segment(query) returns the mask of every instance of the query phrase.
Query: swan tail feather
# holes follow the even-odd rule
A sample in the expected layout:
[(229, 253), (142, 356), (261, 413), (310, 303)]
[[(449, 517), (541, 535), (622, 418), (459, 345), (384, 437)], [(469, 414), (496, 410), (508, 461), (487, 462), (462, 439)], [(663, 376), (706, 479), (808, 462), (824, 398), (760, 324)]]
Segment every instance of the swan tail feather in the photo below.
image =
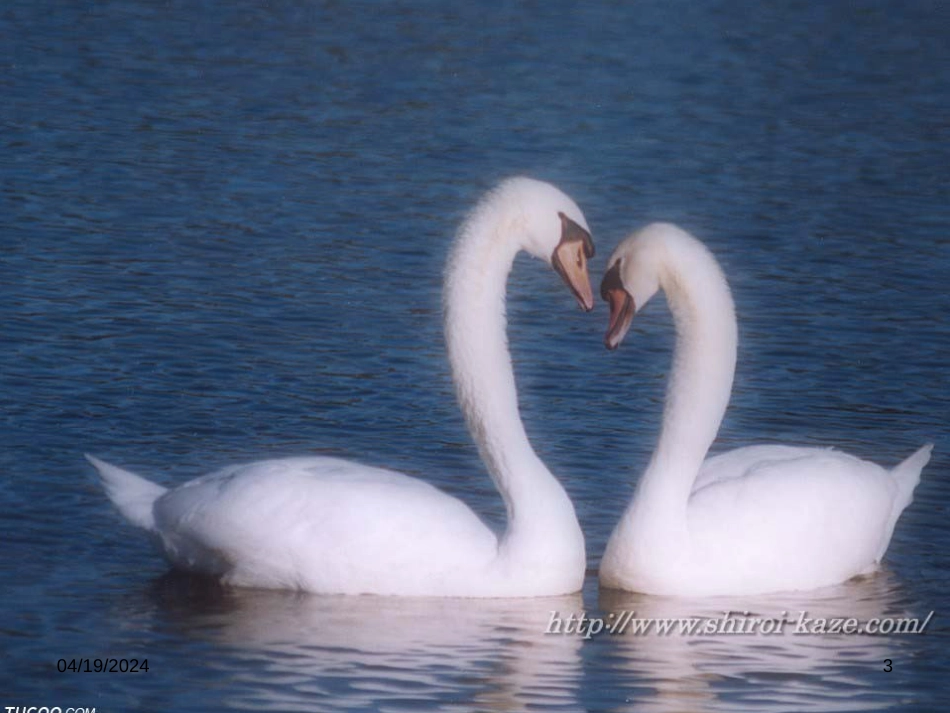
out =
[(930, 460), (933, 447), (933, 444), (926, 444), (899, 464), (892, 470), (892, 474), (900, 489), (900, 494), (896, 503), (899, 507), (898, 513), (912, 502), (914, 490), (919, 483), (922, 470)]
[(893, 501), (890, 517), (885, 529), (880, 548), (875, 559), (875, 563), (880, 562), (888, 547), (898, 520), (904, 509), (910, 505), (913, 500), (913, 494), (916, 487), (919, 483), (922, 469), (930, 460), (933, 444), (926, 444), (895, 467), (890, 473), (898, 489)]
[(86, 454), (86, 458), (97, 470), (106, 493), (113, 504), (126, 519), (132, 524), (150, 531), (155, 531), (155, 520), (153, 510), (154, 503), (167, 489), (135, 474), (117, 467)]

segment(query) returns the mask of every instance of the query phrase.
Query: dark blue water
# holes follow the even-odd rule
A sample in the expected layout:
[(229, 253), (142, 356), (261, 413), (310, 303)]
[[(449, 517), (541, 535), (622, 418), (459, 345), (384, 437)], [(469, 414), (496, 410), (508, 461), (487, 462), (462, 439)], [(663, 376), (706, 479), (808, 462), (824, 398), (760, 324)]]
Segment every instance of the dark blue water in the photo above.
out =
[[(642, 711), (936, 710), (947, 703), (950, 577), (948, 383), (950, 344), (950, 10), (942, 3), (482, 3), (129, 2), (6, 3), (0, 11), (0, 334), (0, 638), (0, 706), (94, 707), (99, 711), (526, 709)], [(319, 597), (222, 589), (174, 574), (107, 503), (81, 453), (91, 452), (171, 485), (234, 461), (306, 453), (335, 453), (419, 475), (460, 496), (495, 524), (504, 514), (455, 408), (440, 334), (440, 275), (452, 232), (466, 209), (495, 179), (523, 172), (560, 184), (585, 210), (597, 243), (594, 273), (626, 232), (653, 218), (678, 221), (707, 240), (731, 278), (740, 317), (740, 359), (734, 396), (716, 448), (771, 441), (834, 445), (891, 466), (927, 440), (937, 445), (913, 504), (900, 520), (881, 575), (809, 595), (683, 602), (645, 597), (599, 598), (594, 577), (578, 597), (512, 603)], [(606, 309), (583, 315), (557, 280), (535, 262), (519, 259), (510, 286), (510, 334), (525, 421), (538, 450), (575, 498), (593, 568), (657, 435), (672, 333), (662, 303), (647, 309), (618, 353), (603, 350)], [(924, 635), (544, 636), (552, 610), (610, 614), (634, 609), (644, 617), (716, 616), (729, 608), (768, 617), (808, 610), (828, 617), (933, 616)], [(147, 657), (148, 673), (59, 673), (59, 658)]]

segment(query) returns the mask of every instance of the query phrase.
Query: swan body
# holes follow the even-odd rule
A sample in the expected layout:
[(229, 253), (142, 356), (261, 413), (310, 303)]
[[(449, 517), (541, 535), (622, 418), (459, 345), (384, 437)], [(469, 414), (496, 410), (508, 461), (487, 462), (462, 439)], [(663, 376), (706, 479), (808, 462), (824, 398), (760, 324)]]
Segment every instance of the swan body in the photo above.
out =
[(394, 471), (330, 457), (284, 458), (228, 467), (169, 490), (89, 455), (111, 500), (129, 522), (150, 532), (173, 565), (219, 577), (226, 585), (291, 589), (324, 593), (488, 597), (558, 595), (579, 591), (585, 574), (584, 540), (569, 496), (531, 448), (518, 412), (517, 395), (505, 336), (504, 287), (515, 256), (522, 249), (554, 266), (586, 310), (594, 306), (585, 262), (594, 252), (584, 215), (572, 200), (548, 183), (516, 177), (503, 182), (485, 196), (462, 224), (445, 272), (444, 317), (447, 348), (460, 404), (488, 469), (507, 505), (507, 530), (499, 537), (464, 503), (425, 482)]
[(602, 586), (660, 595), (739, 595), (809, 589), (835, 584), (876, 569), (887, 548), (897, 520), (911, 500), (922, 469), (929, 460), (932, 446), (928, 444), (891, 470), (832, 449), (763, 445), (740, 448), (705, 460), (719, 427), (731, 393), (736, 358), (737, 330), (733, 299), (718, 263), (701, 242), (676, 226), (661, 223), (648, 226), (623, 242), (613, 253), (600, 290), (612, 309), (605, 345), (612, 349), (620, 345), (634, 315), (658, 290), (663, 290), (675, 322), (677, 337), (660, 438), (632, 499), (608, 541), (599, 572)]

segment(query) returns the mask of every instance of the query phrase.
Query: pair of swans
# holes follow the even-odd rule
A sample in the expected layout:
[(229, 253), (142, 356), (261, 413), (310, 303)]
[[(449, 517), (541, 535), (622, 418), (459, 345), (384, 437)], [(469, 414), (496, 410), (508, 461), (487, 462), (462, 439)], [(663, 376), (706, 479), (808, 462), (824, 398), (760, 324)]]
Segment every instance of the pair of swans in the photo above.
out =
[[(507, 529), (498, 537), (465, 504), (424, 482), (393, 471), (328, 457), (279, 459), (228, 467), (170, 490), (90, 456), (109, 497), (126, 519), (153, 534), (174, 566), (213, 575), (234, 586), (297, 589), (321, 593), (488, 597), (519, 597), (569, 594), (581, 590), (585, 573), (585, 541), (568, 494), (533, 451), (522, 424), (505, 333), (505, 286), (516, 254), (522, 250), (553, 265), (585, 311), (594, 308), (586, 263), (594, 251), (587, 222), (577, 205), (553, 185), (517, 177), (503, 182), (480, 201), (460, 228), (445, 274), (443, 321), (458, 401), (487, 468), (507, 507)], [(634, 315), (660, 288), (665, 291), (679, 334), (660, 440), (636, 494), (610, 538), (600, 571), (603, 586), (659, 594), (743, 594), (811, 588), (835, 583), (874, 569), (886, 550), (897, 519), (909, 502), (931, 450), (927, 445), (891, 471), (831, 450), (753, 445), (703, 461), (728, 403), (735, 363), (736, 321), (728, 286), (715, 260), (699, 241), (671, 225), (653, 224), (623, 242), (611, 258), (600, 292), (611, 308), (606, 346), (619, 346)]]

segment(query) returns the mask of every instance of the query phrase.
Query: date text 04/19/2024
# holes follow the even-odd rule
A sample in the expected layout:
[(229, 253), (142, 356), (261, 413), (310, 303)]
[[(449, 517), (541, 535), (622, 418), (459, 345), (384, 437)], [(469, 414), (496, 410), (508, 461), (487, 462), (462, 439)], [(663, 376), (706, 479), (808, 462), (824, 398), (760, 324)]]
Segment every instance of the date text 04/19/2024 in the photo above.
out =
[(62, 673), (68, 672), (105, 673), (148, 673), (148, 659), (124, 658), (75, 658), (70, 660), (62, 659), (57, 660), (57, 670)]

